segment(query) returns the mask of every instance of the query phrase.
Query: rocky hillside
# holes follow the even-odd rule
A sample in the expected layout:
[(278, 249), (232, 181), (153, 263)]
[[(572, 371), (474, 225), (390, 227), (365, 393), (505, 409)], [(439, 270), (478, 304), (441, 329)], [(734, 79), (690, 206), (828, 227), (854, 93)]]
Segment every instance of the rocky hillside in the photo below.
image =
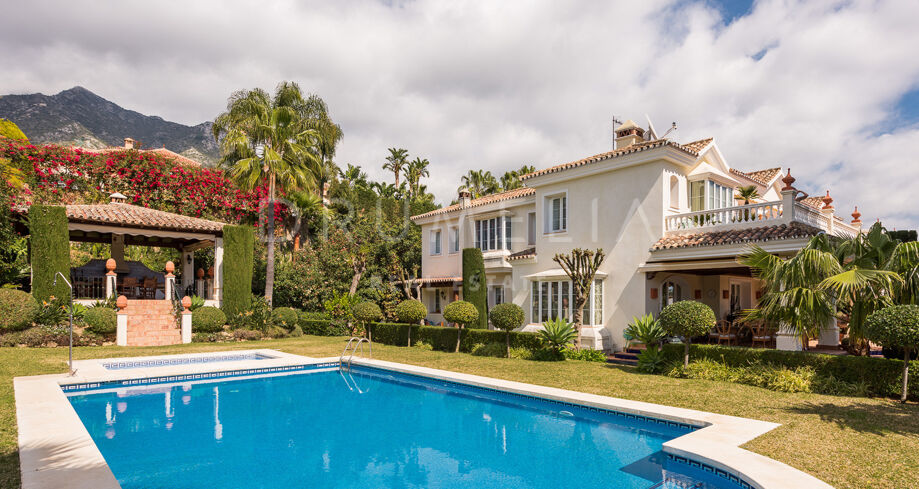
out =
[(129, 137), (141, 142), (144, 148), (165, 147), (175, 152), (204, 163), (212, 163), (218, 156), (218, 148), (211, 134), (211, 122), (188, 126), (168, 121), (156, 116), (148, 116), (124, 108), (97, 95), (82, 87), (74, 87), (54, 95), (34, 94), (0, 96), (0, 118), (6, 118), (17, 124), (33, 143), (71, 145), (99, 149), (110, 146), (122, 146), (124, 138)]

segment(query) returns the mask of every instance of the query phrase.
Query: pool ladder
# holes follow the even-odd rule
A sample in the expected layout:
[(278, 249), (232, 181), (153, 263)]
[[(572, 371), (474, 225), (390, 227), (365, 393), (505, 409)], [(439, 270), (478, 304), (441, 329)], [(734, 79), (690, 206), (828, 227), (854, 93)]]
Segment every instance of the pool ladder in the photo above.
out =
[(349, 340), (340, 357), (340, 367), (344, 369), (346, 354), (347, 356), (347, 369), (350, 371), (353, 358), (360, 348), (360, 356), (363, 357), (363, 344), (367, 343), (369, 347), (369, 357), (372, 358), (372, 344), (368, 339), (361, 337), (351, 337)]

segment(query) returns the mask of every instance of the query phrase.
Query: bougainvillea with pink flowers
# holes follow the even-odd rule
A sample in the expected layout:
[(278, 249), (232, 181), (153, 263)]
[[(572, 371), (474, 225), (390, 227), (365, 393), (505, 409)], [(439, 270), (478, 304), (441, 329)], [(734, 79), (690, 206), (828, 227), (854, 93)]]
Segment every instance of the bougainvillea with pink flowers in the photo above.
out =
[[(130, 150), (118, 150), (99, 152), (53, 145), (36, 146), (20, 140), (0, 139), (0, 158), (7, 158), (23, 172), (26, 187), (14, 193), (11, 206), (30, 205), (37, 202), (70, 204), (108, 202), (110, 193), (119, 192), (127, 196), (129, 203), (190, 216), (214, 219), (232, 223), (241, 222), (257, 223), (256, 217), (267, 196), (267, 187), (261, 186), (251, 191), (242, 190), (221, 170), (184, 164), (155, 153)], [(282, 219), (286, 211), (282, 204), (275, 204), (275, 219)]]

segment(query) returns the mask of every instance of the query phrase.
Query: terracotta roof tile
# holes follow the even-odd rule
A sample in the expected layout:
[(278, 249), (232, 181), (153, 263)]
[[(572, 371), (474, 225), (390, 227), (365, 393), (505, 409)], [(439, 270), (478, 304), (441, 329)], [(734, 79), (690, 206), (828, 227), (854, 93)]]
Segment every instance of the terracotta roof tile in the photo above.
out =
[(536, 257), (536, 247), (532, 247), (527, 249), (510, 254), (507, 258), (508, 261), (520, 260), (525, 259), (532, 258)]
[[(109, 203), (105, 204), (82, 204), (65, 206), (68, 220), (72, 222), (163, 230), (187, 232), (221, 233), (225, 224), (220, 222), (186, 216), (124, 203)], [(14, 210), (21, 214), (27, 214), (28, 208), (20, 207)]]
[(773, 168), (748, 172), (745, 172), (731, 168), (731, 172), (737, 175), (747, 178), (747, 179), (764, 186), (768, 186), (774, 179), (774, 178), (782, 173), (781, 168)]
[(699, 233), (684, 235), (665, 236), (651, 247), (651, 251), (694, 247), (723, 245), (783, 239), (806, 238), (819, 234), (820, 230), (814, 227), (798, 222), (793, 222), (789, 224), (785, 224), (742, 229)]
[[(469, 205), (465, 207), (466, 209), (496, 202), (504, 201), (536, 194), (534, 188), (522, 187), (520, 188), (495, 194), (487, 195), (476, 199), (472, 199)], [(454, 204), (422, 214), (413, 216), (410, 219), (415, 220), (437, 215), (447, 214), (462, 209), (461, 204)]]
[(595, 155), (575, 161), (562, 164), (521, 176), (520, 179), (523, 180), (546, 174), (558, 172), (598, 162), (604, 160), (638, 152), (665, 146), (670, 146), (695, 156), (714, 139), (712, 137), (682, 145), (667, 139), (660, 139), (649, 141), (645, 141), (623, 148)]
[(808, 197), (800, 200), (799, 202), (804, 205), (812, 208), (817, 210), (821, 210), (824, 206), (823, 197), (817, 196), (812, 197)]

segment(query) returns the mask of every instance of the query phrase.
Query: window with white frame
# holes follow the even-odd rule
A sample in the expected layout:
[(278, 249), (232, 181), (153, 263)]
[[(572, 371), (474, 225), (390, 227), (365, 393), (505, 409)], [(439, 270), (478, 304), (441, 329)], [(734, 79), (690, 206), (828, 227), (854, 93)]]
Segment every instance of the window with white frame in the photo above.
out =
[(430, 230), (430, 255), (441, 255), (441, 243), (442, 245), (441, 236), (441, 230)]
[(434, 290), (433, 305), (432, 303), (434, 313), (441, 313), (441, 294), (440, 290), (436, 289)]
[(567, 196), (563, 194), (546, 197), (545, 202), (545, 214), (544, 232), (549, 233), (567, 231)]
[(733, 189), (724, 185), (715, 182), (711, 180), (698, 180), (689, 183), (690, 206), (690, 211), (714, 210), (733, 206)]
[(501, 216), (492, 218), (479, 220), (475, 221), (475, 232), (474, 247), (478, 248), (482, 251), (500, 250), (501, 249), (510, 250), (512, 225), (510, 216)]
[(494, 286), (492, 294), (493, 300), (493, 306), (500, 304), (504, 302), (504, 286)]
[(449, 253), (456, 253), (460, 251), (459, 232), (459, 227), (451, 227), (448, 232), (449, 242)]
[[(531, 323), (539, 323), (560, 318), (573, 320), (574, 297), (570, 281), (561, 280), (559, 281), (533, 281), (531, 287)], [(583, 311), (583, 325), (603, 325), (603, 279), (595, 279)]]

